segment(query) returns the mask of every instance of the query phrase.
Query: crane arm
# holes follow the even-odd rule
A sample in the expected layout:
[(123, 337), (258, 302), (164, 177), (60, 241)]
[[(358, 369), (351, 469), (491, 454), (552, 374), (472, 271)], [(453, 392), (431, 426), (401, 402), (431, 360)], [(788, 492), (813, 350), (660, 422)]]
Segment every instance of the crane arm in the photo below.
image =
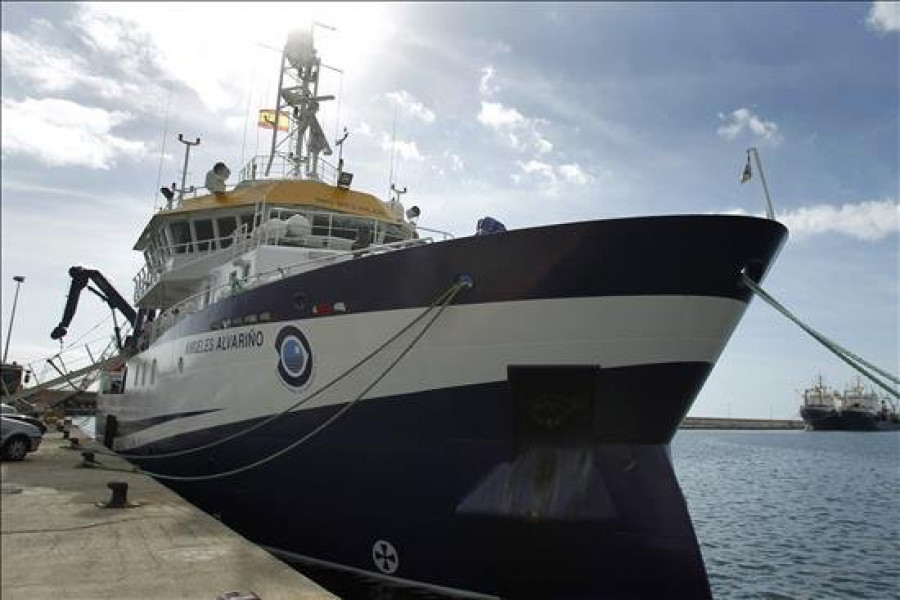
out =
[(99, 271), (85, 268), (78, 266), (73, 266), (69, 270), (72, 281), (62, 319), (58, 325), (51, 334), (51, 339), (60, 339), (65, 336), (76, 310), (81, 292), (87, 286), (89, 281), (94, 283), (102, 294), (90, 288), (97, 295), (102, 299), (114, 310), (118, 310), (128, 321), (133, 328), (136, 323), (137, 313), (121, 295)]

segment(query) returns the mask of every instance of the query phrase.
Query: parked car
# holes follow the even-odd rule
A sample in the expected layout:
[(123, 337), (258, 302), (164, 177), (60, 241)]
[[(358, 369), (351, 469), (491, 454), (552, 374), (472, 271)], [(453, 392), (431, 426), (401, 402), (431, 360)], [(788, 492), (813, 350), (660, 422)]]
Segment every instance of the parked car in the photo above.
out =
[(20, 421), (37, 427), (42, 435), (47, 432), (47, 426), (40, 419), (26, 415), (20, 414), (4, 414), (3, 417)]
[(38, 428), (43, 436), (47, 431), (47, 427), (45, 423), (38, 418), (22, 414), (12, 406), (5, 404), (0, 405), (0, 409), (2, 416), (14, 419), (28, 423)]
[(37, 427), (23, 421), (11, 418), (4, 414), (0, 419), (0, 453), (4, 460), (17, 461), (23, 460), (28, 452), (32, 452), (37, 450), (42, 440), (42, 433)]

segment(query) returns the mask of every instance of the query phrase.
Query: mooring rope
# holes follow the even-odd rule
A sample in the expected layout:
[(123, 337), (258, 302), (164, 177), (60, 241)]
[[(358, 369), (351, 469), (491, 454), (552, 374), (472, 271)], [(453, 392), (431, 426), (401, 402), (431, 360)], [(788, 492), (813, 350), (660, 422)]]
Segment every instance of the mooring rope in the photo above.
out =
[[(239, 474), (261, 466), (291, 451), (323, 431), (338, 420), (351, 409), (363, 400), (368, 393), (391, 372), (394, 368), (413, 348), (418, 342), (430, 329), (443, 312), (461, 290), (472, 285), (471, 279), (467, 278), (455, 282), (448, 291), (443, 294), (444, 298), (437, 307), (437, 310), (423, 328), (379, 376), (351, 401), (343, 406), (327, 419), (307, 433), (287, 446), (252, 463), (238, 467), (222, 472), (202, 475), (186, 476), (171, 475), (144, 470), (136, 467), (132, 472), (142, 473), (161, 480), (178, 481), (201, 481), (224, 478)], [(121, 471), (125, 469), (111, 469)], [(107, 468), (101, 466), (97, 468)]]
[(425, 318), (431, 311), (450, 300), (464, 287), (470, 287), (471, 283), (464, 281), (457, 281), (452, 284), (442, 293), (422, 312), (396, 333), (356, 363), (335, 378), (312, 393), (280, 411), (243, 429), (224, 437), (202, 445), (170, 452), (154, 454), (142, 454), (123, 452), (115, 452), (101, 451), (100, 454), (123, 457), (132, 460), (144, 460), (176, 457), (194, 453), (212, 448), (233, 440), (265, 426), (283, 417), (297, 408), (309, 402), (341, 381), (372, 359), (387, 347)]
[(807, 333), (839, 358), (880, 387), (896, 398), (900, 398), (900, 394), (886, 383), (874, 375), (870, 370), (879, 374), (895, 384), (900, 384), (900, 378), (870, 363), (831, 340), (802, 321), (767, 292), (756, 282), (742, 271), (741, 276), (741, 282), (749, 288), (759, 297)]

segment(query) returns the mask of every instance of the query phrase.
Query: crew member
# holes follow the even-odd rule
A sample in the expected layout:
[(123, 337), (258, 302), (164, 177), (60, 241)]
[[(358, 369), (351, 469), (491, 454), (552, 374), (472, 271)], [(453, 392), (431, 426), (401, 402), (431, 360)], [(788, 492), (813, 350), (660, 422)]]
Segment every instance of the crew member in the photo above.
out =
[(230, 175), (230, 171), (224, 163), (218, 161), (214, 166), (206, 175), (205, 182), (205, 187), (212, 193), (218, 195), (224, 195), (226, 192), (226, 181)]

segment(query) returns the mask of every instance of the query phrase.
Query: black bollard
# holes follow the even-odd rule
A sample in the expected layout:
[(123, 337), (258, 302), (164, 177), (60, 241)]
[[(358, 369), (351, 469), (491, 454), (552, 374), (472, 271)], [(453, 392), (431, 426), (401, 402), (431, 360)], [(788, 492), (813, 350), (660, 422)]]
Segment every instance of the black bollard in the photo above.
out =
[(110, 501), (107, 505), (108, 508), (126, 508), (128, 483), (124, 482), (110, 482), (106, 485), (112, 490), (112, 495)]

